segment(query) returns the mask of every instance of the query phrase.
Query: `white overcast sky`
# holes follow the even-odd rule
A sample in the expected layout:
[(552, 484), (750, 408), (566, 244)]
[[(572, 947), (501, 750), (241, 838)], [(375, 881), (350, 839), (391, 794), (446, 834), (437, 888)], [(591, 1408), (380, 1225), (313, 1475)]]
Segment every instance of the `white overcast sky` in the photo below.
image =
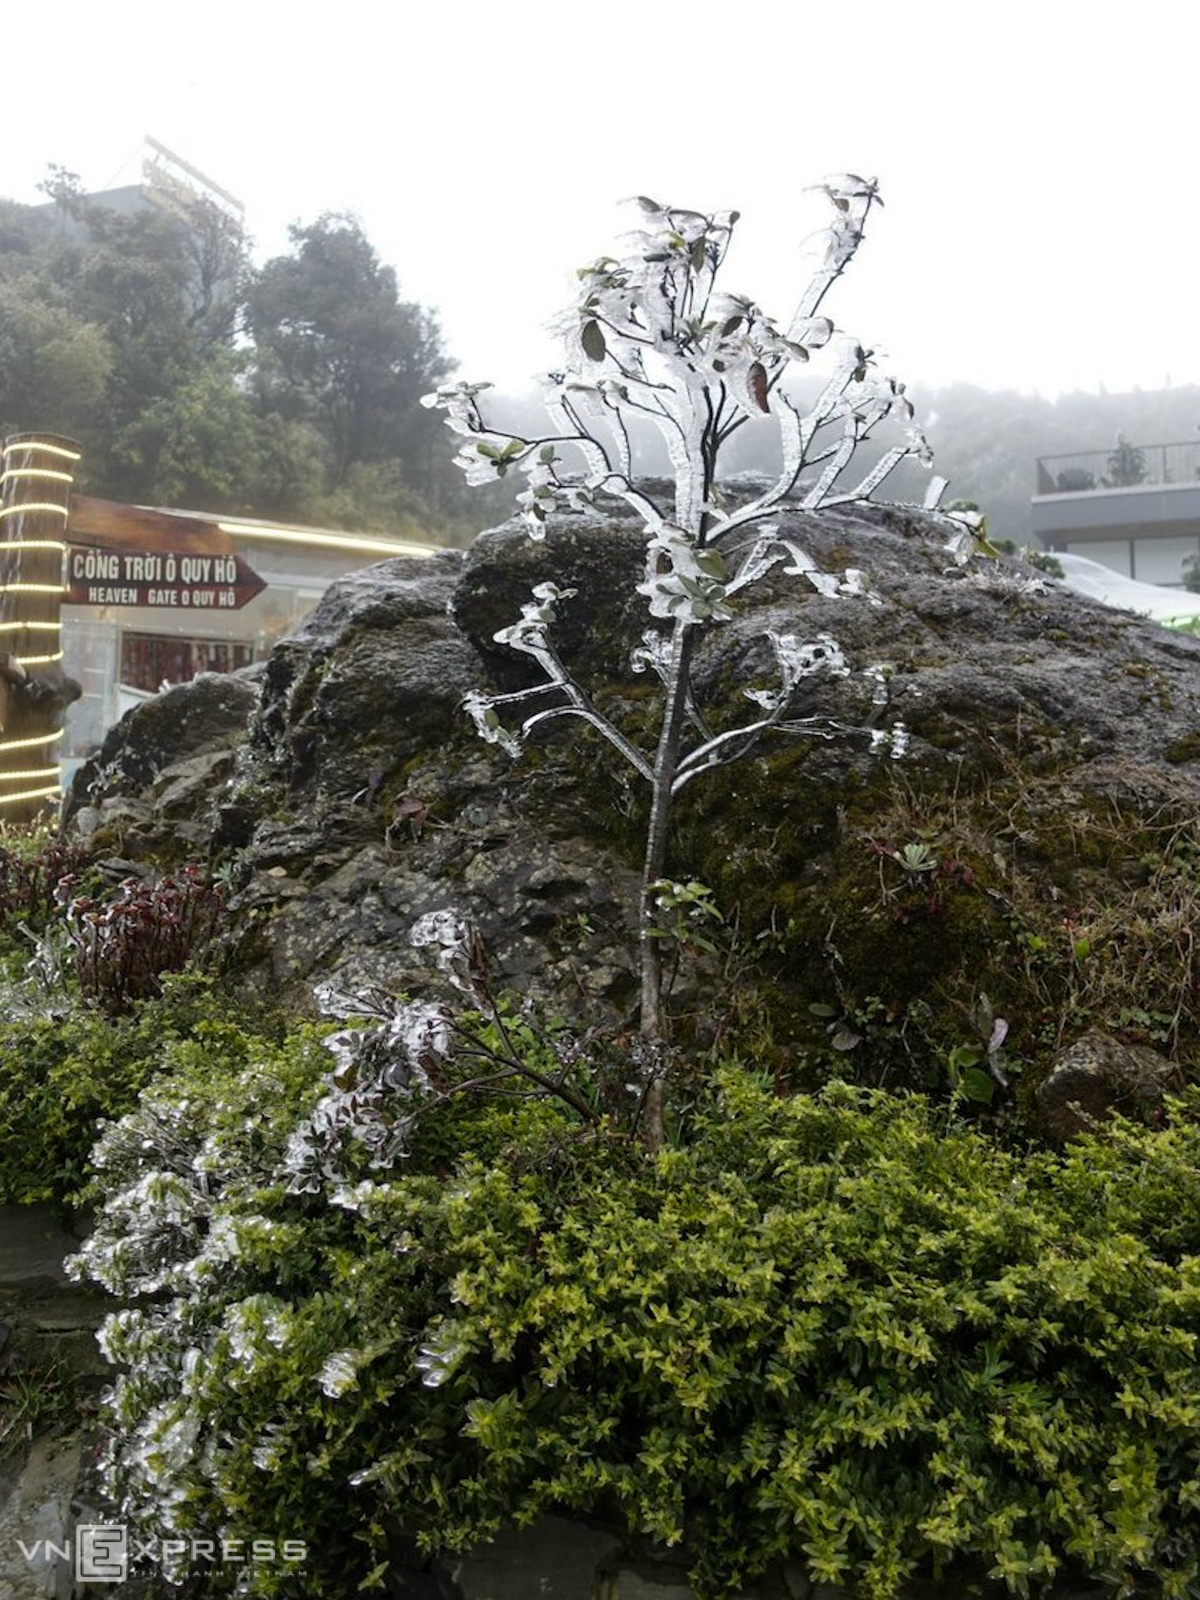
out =
[(6, 26), (0, 194), (31, 202), (50, 161), (78, 172), (89, 190), (137, 180), (141, 137), (148, 132), (242, 199), (260, 258), (285, 248), (287, 224), (330, 210), (355, 212), (383, 257), (397, 268), (405, 296), (436, 307), (462, 375), (517, 389), (554, 360), (544, 323), (571, 298), (574, 267), (612, 248), (626, 219), (615, 202), (637, 192), (692, 209), (739, 208), (743, 217), (724, 283), (782, 319), (791, 311), (800, 241), (825, 214), (805, 185), (846, 169), (879, 177), (884, 201), (856, 264), (826, 307), (840, 324), (889, 355), (888, 369), (914, 380), (964, 381), (1044, 393), (1200, 382), (1200, 173), (1200, 11), (1191, 0), (912, 3), (664, 0), (332, 0), (326, 4), (214, 0), (188, 8), (136, 0), (66, 1), (51, 12), (25, 7)]

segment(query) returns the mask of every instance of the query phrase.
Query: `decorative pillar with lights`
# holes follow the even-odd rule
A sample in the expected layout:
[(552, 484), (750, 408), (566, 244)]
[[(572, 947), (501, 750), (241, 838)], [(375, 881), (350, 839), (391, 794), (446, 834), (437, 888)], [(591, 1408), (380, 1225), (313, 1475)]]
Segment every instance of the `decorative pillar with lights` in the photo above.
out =
[(24, 433), (10, 436), (3, 445), (0, 475), (0, 822), (29, 821), (62, 795), (57, 750), (65, 707), (80, 694), (78, 685), (63, 676), (61, 605), (65, 587), (66, 528), (71, 487), (80, 452), (74, 442), (51, 433)]

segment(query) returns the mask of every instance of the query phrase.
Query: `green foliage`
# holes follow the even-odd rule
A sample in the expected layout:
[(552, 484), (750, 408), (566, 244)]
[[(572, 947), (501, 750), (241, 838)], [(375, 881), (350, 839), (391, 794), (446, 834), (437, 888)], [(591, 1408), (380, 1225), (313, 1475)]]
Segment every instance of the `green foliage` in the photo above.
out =
[(24, 1361), (8, 1366), (0, 1376), (0, 1462), (21, 1451), (35, 1434), (45, 1433), (72, 1420), (80, 1400), (77, 1381), (55, 1361)]
[(433, 492), (449, 455), (435, 447), (436, 427), (419, 405), (421, 395), (450, 371), (435, 317), (423, 307), (400, 299), (395, 270), (383, 264), (356, 220), (328, 213), (310, 225), (291, 229), (292, 252), (266, 262), (252, 287), (248, 302), (249, 320), (257, 351), (256, 385), (264, 409), (286, 419), (310, 421), (329, 452), (326, 492), (341, 490), (354, 463), (385, 463), (399, 456), (417, 492)]
[[(0, 1021), (0, 1203), (71, 1200), (91, 1173), (88, 1156), (104, 1120), (120, 1118), (135, 1104), (139, 1091), (161, 1070), (177, 1043), (190, 1040), (201, 1050), (217, 1048), (241, 1060), (235, 1045), (240, 1032), (225, 1025), (230, 1009), (228, 997), (208, 979), (190, 973), (165, 977), (161, 997), (137, 1004), (127, 1015), (114, 1019), (78, 1000), (52, 1014), (12, 1015)], [(259, 1025), (268, 1031), (277, 1026), (264, 1019)]]
[(243, 1058), (175, 1049), (176, 1069), (104, 1143), (109, 1204), (87, 1253), (92, 1270), (124, 1296), (156, 1288), (159, 1298), (110, 1320), (105, 1343), (119, 1362), (110, 1486), (145, 1533), (308, 1538), (311, 1555), (302, 1577), (257, 1569), (249, 1593), (299, 1596), (383, 1582), (392, 1534), (430, 1550), (457, 1550), (548, 1510), (582, 1512), (686, 1547), (699, 1596), (728, 1596), (784, 1557), (868, 1600), (889, 1600), (913, 1575), (967, 1561), (1027, 1595), (1071, 1565), (1111, 1582), (1151, 1580), (1162, 1595), (1183, 1596), (1200, 1573), (1199, 1128), (1196, 1097), (1164, 1133), (1122, 1126), (1065, 1154), (1013, 1155), (924, 1101), (833, 1085), (817, 1096), (780, 1100), (754, 1078), (727, 1068), (680, 1146), (654, 1156), (600, 1133), (565, 1144), (561, 1113), (544, 1102), (457, 1102), (464, 1147), (453, 1171), (416, 1165), (369, 1181), (340, 1178), (320, 1194), (290, 1194), (279, 1180), (291, 1106), (316, 1092), (309, 1061), (285, 1052)]
[(0, 427), (6, 433), (45, 427), (78, 437), (91, 431), (104, 402), (115, 358), (103, 330), (72, 312), (56, 285), (38, 277), (23, 263), (27, 270), (0, 277)]
[(302, 519), (314, 523), (427, 534), (433, 519), (465, 523), (463, 498), (435, 423), (415, 402), (451, 369), (434, 316), (423, 307), (400, 300), (396, 279), (355, 222), (329, 215), (293, 232), (293, 249), (252, 272), (243, 231), (221, 208), (202, 200), (118, 212), (88, 198), (72, 175), (55, 170), (45, 188), (57, 207), (53, 213), (0, 200), (0, 418), (6, 431), (48, 427), (82, 441), (81, 487), (122, 500)]
[(1044, 551), (1032, 546), (1026, 546), (1021, 553), (1023, 558), (1029, 565), (1053, 578), (1062, 579), (1066, 576), (1061, 562), (1052, 553)]
[(155, 504), (241, 511), (247, 502), (261, 499), (263, 478), (267, 475), (258, 419), (239, 382), (241, 363), (231, 351), (221, 348), (182, 372), (170, 391), (156, 397), (123, 429), (115, 451), (122, 470), (135, 470)]
[(679, 882), (663, 879), (649, 884), (649, 891), (652, 896), (656, 919), (647, 929), (649, 937), (675, 945), (682, 951), (702, 951), (715, 955), (716, 947), (707, 934), (724, 921), (708, 886), (697, 881)]

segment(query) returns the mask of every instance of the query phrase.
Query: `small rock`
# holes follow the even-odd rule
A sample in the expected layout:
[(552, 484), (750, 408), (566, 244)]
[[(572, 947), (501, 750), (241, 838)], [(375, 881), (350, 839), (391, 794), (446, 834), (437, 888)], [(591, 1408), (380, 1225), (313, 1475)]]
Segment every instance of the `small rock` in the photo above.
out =
[(1084, 1035), (1055, 1059), (1050, 1073), (1037, 1091), (1038, 1110), (1046, 1134), (1065, 1141), (1093, 1130), (1115, 1114), (1149, 1122), (1161, 1115), (1164, 1095), (1184, 1082), (1179, 1067), (1146, 1046), (1125, 1044), (1095, 1028)]

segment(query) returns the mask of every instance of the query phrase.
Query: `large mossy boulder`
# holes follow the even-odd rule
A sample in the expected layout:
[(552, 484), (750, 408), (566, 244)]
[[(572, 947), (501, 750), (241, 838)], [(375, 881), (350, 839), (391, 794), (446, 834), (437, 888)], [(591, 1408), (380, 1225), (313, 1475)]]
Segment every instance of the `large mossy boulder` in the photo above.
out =
[[(767, 630), (835, 635), (855, 671), (844, 680), (806, 679), (795, 716), (830, 712), (851, 729), (871, 720), (874, 663), (889, 679), (883, 725), (902, 720), (913, 737), (903, 761), (870, 752), (867, 734), (774, 736), (738, 764), (691, 784), (677, 804), (669, 871), (710, 885), (726, 919), (719, 959), (682, 960), (674, 998), (681, 1040), (737, 1046), (795, 1087), (841, 1074), (894, 1085), (953, 1084), (981, 1101), (1026, 1105), (1054, 1058), (1090, 1027), (1188, 1064), (1200, 1043), (1190, 928), (1200, 887), (1200, 641), (1081, 598), (1010, 560), (953, 564), (941, 526), (914, 512), (867, 507), (783, 516), (781, 530), (826, 569), (862, 568), (880, 601), (830, 598), (776, 568), (699, 650), (697, 678), (717, 720), (745, 714), (744, 689), (773, 681)], [(180, 775), (160, 753), (163, 706), (213, 694), (205, 680), (149, 703), (121, 724), (120, 751), (71, 803), (99, 844), (150, 863), (187, 853), (229, 866), (237, 957), (249, 980), (301, 994), (322, 977), (419, 990), (431, 981), (406, 932), (422, 912), (451, 903), (479, 924), (500, 980), (568, 1015), (631, 1016), (634, 999), (633, 906), (648, 801), (643, 782), (583, 723), (551, 722), (519, 762), (480, 742), (458, 707), (471, 687), (524, 685), (529, 663), (493, 643), (537, 583), (549, 579), (578, 592), (561, 606), (560, 646), (605, 711), (644, 743), (655, 735), (654, 684), (628, 667), (647, 617), (639, 596), (643, 541), (631, 522), (592, 515), (566, 518), (538, 545), (511, 523), (429, 561), (394, 560), (339, 580), (253, 684), (243, 681), (219, 739), (173, 753), (192, 766)], [(123, 807), (120, 838), (106, 836), (103, 807)]]

